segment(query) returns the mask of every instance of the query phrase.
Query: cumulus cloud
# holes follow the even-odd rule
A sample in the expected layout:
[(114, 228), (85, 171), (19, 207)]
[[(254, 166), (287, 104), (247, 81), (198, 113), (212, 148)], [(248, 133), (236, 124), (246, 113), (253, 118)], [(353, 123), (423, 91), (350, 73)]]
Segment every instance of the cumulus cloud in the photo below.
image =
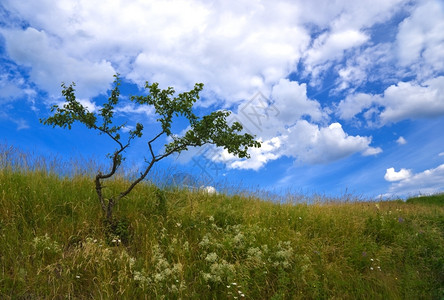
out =
[(241, 169), (249, 169), (258, 170), (262, 167), (268, 162), (276, 159), (280, 157), (279, 152), (278, 152), (282, 145), (280, 138), (276, 137), (262, 142), (262, 148), (253, 148), (249, 151), (251, 158), (247, 160), (243, 159), (242, 160), (238, 159), (234, 159), (228, 163), (228, 168)]
[[(427, 0), (411, 4), (411, 14), (401, 22), (394, 41), (390, 43), (377, 44), (364, 50), (358, 49), (346, 61), (345, 65), (337, 69), (339, 74), (337, 91), (342, 91), (348, 89), (348, 96), (338, 103), (336, 114), (344, 120), (348, 120), (363, 112), (369, 124), (376, 124), (382, 126), (388, 123), (397, 122), (407, 119), (431, 118), (443, 115), (444, 111), (443, 91), (444, 81), (443, 77), (439, 76), (444, 68), (444, 5), (442, 1)], [(401, 81), (391, 85), (380, 95), (350, 92), (363, 82), (368, 82), (376, 79), (390, 83), (390, 73), (392, 78), (401, 76), (415, 78), (410, 81)], [(376, 115), (377, 122), (370, 121)]]
[(395, 57), (393, 54), (393, 45), (390, 43), (381, 43), (363, 49), (359, 48), (355, 49), (351, 54), (347, 56), (344, 65), (337, 65), (338, 73), (338, 77), (336, 81), (337, 86), (333, 91), (335, 94), (345, 90), (349, 93), (364, 85), (369, 82), (381, 81), (386, 82), (392, 80), (392, 78), (396, 76)]
[[(405, 176), (399, 176), (396, 183), (392, 183), (388, 191), (393, 194), (404, 195), (409, 195), (422, 193), (427, 194), (435, 193), (443, 191), (444, 181), (444, 164), (442, 164), (435, 168), (429, 169), (422, 172), (416, 174), (412, 174), (411, 171), (407, 171), (403, 168), (399, 173), (393, 171), (394, 175), (398, 174), (402, 171), (409, 174), (402, 174)], [(386, 171), (388, 172), (392, 168), (391, 168)]]
[[(358, 82), (365, 76), (362, 72), (371, 67), (362, 60), (349, 63), (360, 57), (364, 58), (369, 57), (378, 58), (371, 61), (372, 69), (380, 61), (387, 60), (388, 56), (381, 56), (381, 52), (385, 54), (388, 47), (373, 46), (370, 42), (369, 28), (376, 24), (386, 21), (391, 18), (396, 11), (402, 10), (405, 5), (402, 0), (386, 1), (365, 1), (356, 2), (350, 1), (337, 1), (333, 2), (319, 1), (305, 1), (301, 5), (305, 11), (312, 11), (317, 13), (309, 14), (301, 18), (306, 18), (318, 26), (320, 33), (317, 38), (313, 41), (312, 46), (306, 51), (304, 56), (305, 72), (311, 79), (311, 85), (320, 85), (319, 77), (323, 77), (324, 72), (334, 66), (336, 70), (341, 70), (341, 75), (345, 79), (337, 89), (340, 90), (346, 88), (351, 81)], [(343, 58), (347, 59), (349, 64), (344, 68), (337, 67)], [(370, 47), (369, 50), (364, 50), (364, 54), (360, 49), (362, 47)]]
[(285, 79), (280, 81), (273, 89), (269, 100), (261, 97), (255, 97), (246, 103), (240, 105), (238, 111), (234, 115), (234, 120), (242, 123), (249, 133), (256, 135), (264, 141), (263, 147), (258, 149), (250, 149), (251, 158), (247, 160), (236, 160), (232, 162), (226, 157), (218, 161), (230, 161), (230, 166), (234, 168), (251, 168), (256, 170), (262, 167), (268, 162), (284, 156), (293, 158), (301, 163), (314, 164), (324, 164), (347, 157), (355, 153), (360, 153), (365, 156), (375, 155), (382, 152), (382, 148), (369, 146), (372, 141), (371, 137), (354, 136), (347, 134), (339, 123), (333, 123), (329, 125), (325, 125), (328, 121), (328, 116), (322, 108), (319, 102), (307, 97), (306, 85)]
[(141, 106), (136, 106), (133, 102), (129, 102), (119, 107), (116, 107), (116, 111), (119, 113), (130, 115), (137, 114), (145, 115), (147, 117), (152, 117), (155, 115), (155, 111), (153, 107), (145, 105)]
[(42, 89), (47, 91), (52, 95), (60, 95), (60, 82), (72, 83), (70, 82), (76, 82), (78, 89), (78, 94), (81, 98), (94, 96), (105, 91), (109, 88), (113, 78), (112, 76), (115, 72), (110, 63), (103, 60), (98, 62), (93, 62), (83, 59), (79, 59), (72, 57), (63, 49), (56, 47), (56, 42), (51, 40), (46, 32), (29, 27), (25, 31), (16, 29), (8, 30), (0, 30), (6, 41), (6, 48), (11, 58), (17, 63), (31, 68), (30, 73), (31, 80)]
[(397, 45), (399, 61), (402, 66), (411, 67), (421, 77), (429, 75), (435, 71), (442, 71), (444, 68), (444, 34), (444, 5), (442, 1), (430, 1), (419, 2), (413, 13), (400, 24), (396, 42)]
[[(386, 21), (398, 10), (402, 9), (402, 0), (354, 1), (345, 0), (337, 1), (285, 1), (241, 3), (237, 1), (190, 1), (176, 0), (164, 2), (146, 1), (115, 1), (105, 4), (94, 0), (58, 1), (57, 5), (48, 0), (37, 2), (5, 0), (2, 4), (16, 16), (25, 20), (29, 26), (26, 30), (6, 28), (1, 33), (6, 37), (8, 51), (17, 62), (29, 65), (33, 70), (31, 79), (52, 93), (58, 94), (59, 81), (82, 81), (82, 75), (87, 77), (81, 84), (85, 85), (88, 95), (102, 92), (101, 87), (108, 87), (112, 80), (108, 74), (117, 72), (141, 85), (147, 80), (175, 86), (180, 90), (189, 88), (196, 82), (204, 82), (209, 93), (231, 104), (246, 98), (258, 89), (268, 93), (274, 84), (294, 71), (301, 58), (305, 58), (306, 65), (310, 70), (329, 61), (340, 59), (346, 50), (362, 45), (369, 39), (366, 29), (377, 23)], [(37, 69), (42, 66), (42, 76), (37, 76)], [(18, 49), (24, 43), (35, 46)], [(322, 33), (312, 40), (313, 31)], [(53, 86), (47, 81), (51, 78), (55, 81)]]
[[(359, 93), (348, 95), (345, 99), (340, 101), (336, 108), (336, 113), (341, 119), (348, 120), (364, 111), (373, 109), (371, 113), (376, 112), (380, 125), (398, 122), (407, 119), (432, 118), (444, 115), (444, 75), (428, 80), (421, 84), (414, 82), (399, 82), (398, 84), (389, 86), (382, 95), (375, 95)], [(367, 114), (368, 119), (372, 114)]]
[(398, 172), (397, 173), (393, 167), (392, 168), (388, 168), (384, 177), (385, 180), (392, 182), (404, 180), (412, 176), (412, 174), (411, 170), (403, 169), (403, 168)]
[(0, 104), (4, 104), (10, 102), (18, 100), (26, 100), (32, 103), (37, 93), (29, 84), (26, 80), (20, 73), (17, 68), (13, 63), (4, 60), (0, 66)]
[(421, 85), (410, 82), (401, 82), (386, 89), (383, 96), (380, 100), (380, 105), (384, 106), (384, 110), (382, 111), (380, 116), (382, 123), (397, 122), (406, 119), (411, 119), (437, 117), (444, 114), (444, 77), (442, 76), (428, 80)]
[(290, 129), (286, 141), (287, 148), (285, 154), (296, 158), (300, 161), (315, 164), (326, 163), (346, 157), (354, 153), (360, 152), (364, 155), (374, 155), (382, 152), (382, 149), (369, 146), (371, 142), (371, 137), (351, 136), (347, 134), (339, 123), (333, 123), (327, 127), (320, 127), (314, 124), (311, 124), (305, 120), (299, 120), (295, 126)]
[(370, 108), (376, 101), (375, 96), (370, 94), (360, 93), (348, 95), (345, 99), (340, 101), (336, 108), (336, 113), (341, 119), (345, 120), (349, 120), (351, 119), (364, 110)]
[(0, 103), (5, 103), (21, 97), (25, 96), (25, 91), (23, 90), (21, 85), (22, 85), (20, 81), (18, 83), (16, 80), (12, 79), (12, 80), (5, 74), (1, 74), (0, 77)]
[[(246, 103), (240, 104), (237, 112), (232, 114), (231, 121), (240, 122), (244, 127), (245, 131), (258, 137), (262, 142), (262, 148), (253, 148), (249, 150), (250, 159), (238, 159), (222, 149), (212, 149), (203, 153), (197, 149), (191, 149), (186, 153), (181, 154), (180, 160), (184, 163), (188, 162), (196, 156), (203, 155), (209, 160), (218, 163), (224, 163), (227, 167), (237, 169), (251, 169), (258, 170), (269, 162), (285, 156), (307, 164), (324, 164), (341, 159), (356, 153), (360, 153), (364, 156), (376, 155), (382, 152), (382, 148), (371, 146), (372, 138), (358, 135), (354, 136), (347, 134), (339, 123), (333, 123), (326, 126), (327, 118), (318, 101), (309, 99), (306, 94), (306, 85), (286, 80), (282, 80), (273, 89), (271, 99), (263, 98), (263, 94), (258, 94)], [(307, 116), (311, 118), (308, 120), (303, 118)]]
[[(42, 1), (37, 4), (6, 1), (6, 8), (15, 11), (29, 22), (30, 26), (26, 31), (5, 29), (3, 34), (11, 36), (7, 40), (10, 52), (15, 60), (38, 67), (38, 63), (51, 65), (51, 61), (43, 61), (42, 54), (49, 60), (55, 60), (53, 64), (77, 66), (72, 72), (87, 74), (96, 69), (103, 71), (111, 66), (127, 78), (141, 85), (147, 80), (159, 82), (163, 85), (173, 85), (179, 90), (190, 88), (196, 82), (203, 82), (212, 94), (230, 103), (241, 100), (259, 89), (269, 91), (272, 85), (292, 72), (310, 41), (310, 35), (297, 18), (299, 5), (283, 1), (276, 3), (251, 2), (247, 5), (237, 1), (211, 2), (175, 0), (166, 2), (144, 1), (114, 1), (105, 5), (98, 1), (81, 0), (75, 2), (61, 1), (56, 5), (49, 1)], [(36, 57), (22, 62), (17, 49), (19, 41), (35, 45)], [(45, 70), (59, 80), (63, 69), (55, 70)], [(15, 43), (11, 38), (17, 35)], [(84, 70), (89, 64), (91, 69)], [(72, 80), (80, 80), (73, 76)], [(50, 15), (54, 17), (40, 17)]]
[(306, 52), (306, 56), (305, 63), (310, 66), (313, 65), (318, 65), (330, 60), (334, 60), (342, 57), (344, 50), (355, 47), (361, 45), (370, 38), (365, 34), (356, 30), (343, 30), (345, 31), (331, 33), (331, 34), (326, 33), (321, 35), (315, 40), (312, 48)]
[(403, 145), (407, 144), (407, 142), (405, 138), (401, 136), (402, 137), (399, 137), (396, 141), (398, 145)]
[(271, 95), (274, 104), (279, 111), (279, 120), (285, 124), (293, 124), (303, 116), (309, 116), (314, 121), (319, 121), (326, 117), (326, 114), (322, 111), (320, 103), (317, 101), (308, 99), (307, 94), (306, 84), (300, 84), (297, 82), (286, 79), (281, 79), (273, 88)]
[[(351, 136), (344, 131), (339, 123), (334, 123), (326, 127), (320, 127), (305, 120), (299, 120), (296, 124), (288, 129), (286, 134), (262, 141), (262, 148), (253, 148), (249, 150), (250, 159), (239, 159), (222, 149), (213, 149), (203, 155), (211, 154), (205, 158), (218, 163), (224, 163), (228, 168), (239, 169), (249, 169), (258, 170), (270, 161), (272, 161), (284, 156), (293, 158), (301, 163), (314, 164), (324, 164), (347, 157), (355, 153), (360, 153), (364, 156), (375, 155), (382, 152), (382, 148), (370, 146), (371, 141), (371, 137)], [(194, 149), (194, 155), (203, 154)], [(188, 155), (187, 159), (192, 158)]]
[[(235, 107), (243, 103), (259, 90), (269, 97), (274, 109), (272, 116), (264, 114), (263, 123), (258, 127), (238, 110), (237, 117), (265, 142), (262, 149), (252, 149), (252, 158), (249, 163), (238, 160), (230, 162), (233, 168), (259, 168), (269, 161), (285, 156), (307, 163), (325, 163), (357, 153), (364, 155), (374, 155), (381, 152), (381, 148), (371, 146), (371, 137), (348, 134), (339, 123), (332, 123), (329, 118), (329, 111), (316, 100), (307, 96), (307, 84), (288, 80), (292, 72), (310, 73), (314, 84), (321, 73), (334, 64), (340, 78), (338, 92), (370, 79), (372, 64), (387, 65), (391, 44), (375, 45), (371, 39), (371, 26), (388, 20), (408, 4), (401, 0), (328, 1), (324, 0), (304, 1), (245, 2), (235, 1), (128, 1), (118, 0), (105, 4), (97, 0), (57, 1), (44, 0), (37, 2), (5, 0), (4, 7), (27, 21), (27, 28), (12, 25), (1, 30), (7, 52), (16, 63), (29, 67), (30, 80), (52, 95), (60, 95), (60, 82), (76, 82), (79, 99), (88, 99), (109, 89), (115, 71), (142, 86), (145, 80), (161, 82), (161, 86), (172, 85), (179, 91), (189, 89), (196, 82), (204, 82), (206, 101), (217, 101), (216, 106)], [(442, 102), (442, 80), (395, 84), (382, 95), (348, 93), (344, 100), (338, 103), (336, 113), (342, 120), (350, 120), (362, 112), (368, 116), (374, 112), (386, 123), (417, 115), (415, 92), (418, 97), (427, 95), (422, 103), (422, 114), (428, 118), (433, 110), (436, 115)], [(435, 59), (440, 46), (439, 38), (430, 35), (421, 47), (426, 51), (433, 50)], [(417, 22), (413, 13), (400, 30), (397, 41), (401, 46), (403, 33)], [(118, 112), (152, 114), (147, 110), (137, 110), (129, 104), (120, 108)], [(97, 109), (91, 100), (82, 100), (93, 109)]]

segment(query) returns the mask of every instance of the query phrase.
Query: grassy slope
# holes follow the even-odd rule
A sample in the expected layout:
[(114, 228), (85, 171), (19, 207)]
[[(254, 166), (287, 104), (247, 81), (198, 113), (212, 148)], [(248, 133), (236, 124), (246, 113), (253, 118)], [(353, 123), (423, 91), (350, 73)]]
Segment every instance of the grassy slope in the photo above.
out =
[[(415, 200), (411, 203), (395, 202), (304, 205), (276, 204), (249, 197), (199, 194), (187, 191), (164, 191), (159, 194), (154, 186), (141, 185), (117, 207), (116, 215), (121, 225), (113, 230), (117, 237), (106, 236), (91, 179), (79, 176), (69, 180), (37, 171), (18, 172), (7, 168), (0, 171), (0, 298), (96, 298), (139, 299), (165, 298), (276, 299), (311, 298), (372, 299), (411, 299), (444, 297), (444, 205), (423, 205)], [(126, 182), (117, 180), (107, 186), (111, 189), (121, 190)], [(166, 201), (166, 207), (161, 203), (162, 196)]]

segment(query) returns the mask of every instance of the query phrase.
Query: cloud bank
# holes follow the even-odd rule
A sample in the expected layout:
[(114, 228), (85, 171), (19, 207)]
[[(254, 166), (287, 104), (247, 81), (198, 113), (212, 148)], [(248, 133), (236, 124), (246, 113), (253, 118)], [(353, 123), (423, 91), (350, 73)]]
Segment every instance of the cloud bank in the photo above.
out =
[(410, 170), (402, 169), (398, 172), (394, 172), (394, 168), (389, 168), (384, 178), (389, 181), (393, 182), (389, 189), (389, 193), (391, 194), (403, 196), (409, 196), (421, 194), (432, 194), (444, 191), (443, 185), (444, 179), (444, 164), (438, 165), (438, 167), (426, 170), (422, 172), (414, 174)]

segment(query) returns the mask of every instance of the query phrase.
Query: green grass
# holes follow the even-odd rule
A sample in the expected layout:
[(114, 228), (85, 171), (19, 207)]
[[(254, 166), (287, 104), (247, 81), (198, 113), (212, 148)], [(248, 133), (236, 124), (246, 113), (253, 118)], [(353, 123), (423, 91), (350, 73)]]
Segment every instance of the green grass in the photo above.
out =
[[(215, 299), (442, 299), (444, 295), (444, 207), (440, 201), (435, 201), (437, 205), (425, 205), (416, 201), (406, 201), (306, 204), (278, 204), (251, 196), (211, 195), (183, 190), (158, 190), (154, 185), (140, 185), (116, 207), (116, 222), (110, 230), (104, 224), (91, 177), (79, 174), (66, 179), (48, 171), (13, 167), (3, 164), (0, 174), (0, 299), (9, 299)], [(127, 183), (121, 178), (107, 184), (108, 190), (122, 190)]]
[(422, 204), (429, 205), (427, 204), (436, 205), (440, 205), (440, 206), (444, 205), (444, 194), (435, 194), (437, 195), (426, 196), (416, 197), (407, 199), (406, 201), (407, 203), (416, 204)]

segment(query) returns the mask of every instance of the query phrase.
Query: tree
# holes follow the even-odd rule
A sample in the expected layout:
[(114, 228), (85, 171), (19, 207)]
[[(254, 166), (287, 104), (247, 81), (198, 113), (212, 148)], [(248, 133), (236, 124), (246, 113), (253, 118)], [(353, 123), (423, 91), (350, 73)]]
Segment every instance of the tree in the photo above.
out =
[[(239, 121), (229, 125), (227, 121), (230, 111), (224, 110), (218, 110), (200, 118), (194, 114), (192, 109), (194, 104), (199, 98), (199, 93), (203, 88), (203, 83), (197, 83), (192, 90), (175, 95), (175, 90), (171, 87), (161, 90), (157, 83), (150, 84), (146, 82), (145, 87), (149, 93), (144, 96), (131, 96), (129, 100), (141, 106), (148, 105), (153, 107), (160, 123), (161, 127), (158, 133), (147, 140), (149, 159), (145, 159), (147, 165), (135, 180), (129, 183), (126, 189), (117, 194), (110, 197), (105, 197), (103, 192), (104, 186), (103, 181), (112, 177), (120, 166), (124, 157), (124, 152), (135, 139), (143, 137), (144, 127), (141, 123), (137, 123), (134, 130), (125, 133), (124, 128), (126, 124), (114, 125), (113, 120), (116, 108), (119, 102), (121, 80), (117, 74), (114, 81), (114, 86), (107, 101), (98, 112), (91, 112), (76, 99), (75, 92), (75, 82), (68, 86), (62, 83), (62, 94), (66, 100), (63, 106), (54, 105), (51, 109), (52, 116), (39, 120), (46, 125), (57, 126), (70, 129), (74, 122), (79, 122), (83, 124), (89, 129), (93, 129), (107, 136), (117, 144), (117, 148), (109, 156), (112, 165), (107, 173), (103, 173), (99, 170), (95, 178), (95, 188), (103, 213), (107, 220), (111, 221), (115, 204), (130, 193), (136, 185), (145, 179), (155, 163), (175, 153), (179, 153), (191, 147), (197, 147), (210, 144), (225, 148), (228, 152), (240, 158), (249, 158), (248, 148), (261, 146), (260, 142), (256, 141), (254, 137), (248, 133), (240, 134), (243, 128)], [(171, 130), (173, 117), (184, 116), (189, 121), (189, 129), (181, 136), (173, 134)], [(170, 137), (171, 142), (165, 144), (161, 152), (156, 154), (152, 144), (163, 136)]]

